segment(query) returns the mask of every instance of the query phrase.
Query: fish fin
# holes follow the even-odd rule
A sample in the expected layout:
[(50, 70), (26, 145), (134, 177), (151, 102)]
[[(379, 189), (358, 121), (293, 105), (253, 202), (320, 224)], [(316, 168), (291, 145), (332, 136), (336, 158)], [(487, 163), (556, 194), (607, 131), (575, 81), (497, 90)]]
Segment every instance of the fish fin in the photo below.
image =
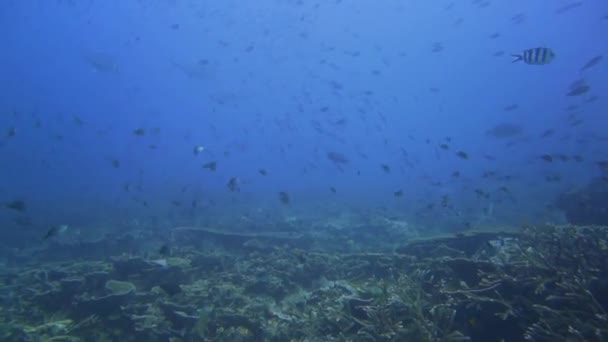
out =
[(523, 56), (521, 55), (515, 54), (510, 55), (514, 58), (512, 61), (512, 63), (519, 62), (517, 61), (523, 60)]

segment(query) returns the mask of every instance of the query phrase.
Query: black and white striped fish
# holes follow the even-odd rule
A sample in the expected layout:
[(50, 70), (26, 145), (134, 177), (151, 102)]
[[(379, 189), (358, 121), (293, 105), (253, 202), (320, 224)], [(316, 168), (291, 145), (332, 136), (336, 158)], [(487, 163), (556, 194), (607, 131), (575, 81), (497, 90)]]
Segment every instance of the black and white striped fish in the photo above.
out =
[(549, 63), (555, 58), (555, 54), (550, 48), (538, 47), (525, 50), (520, 54), (513, 54), (514, 59), (512, 62), (522, 61), (527, 64), (534, 65), (544, 65)]

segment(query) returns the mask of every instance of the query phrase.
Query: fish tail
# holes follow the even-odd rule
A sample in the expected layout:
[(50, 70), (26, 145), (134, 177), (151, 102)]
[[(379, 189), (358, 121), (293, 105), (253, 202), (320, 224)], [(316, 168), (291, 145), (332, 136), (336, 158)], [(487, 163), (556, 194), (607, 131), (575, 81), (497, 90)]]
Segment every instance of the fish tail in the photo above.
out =
[(517, 61), (523, 60), (523, 56), (518, 54), (513, 54), (511, 55), (514, 59), (513, 58), (512, 63), (519, 62)]

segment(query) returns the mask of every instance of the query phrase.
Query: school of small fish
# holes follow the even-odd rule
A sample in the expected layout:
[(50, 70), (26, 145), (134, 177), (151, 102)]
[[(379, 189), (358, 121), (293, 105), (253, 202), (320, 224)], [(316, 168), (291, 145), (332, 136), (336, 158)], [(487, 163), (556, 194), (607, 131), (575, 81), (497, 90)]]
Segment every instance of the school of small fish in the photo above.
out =
[[(545, 99), (563, 104), (563, 109), (542, 127), (527, 124), (525, 119), (537, 110), (513, 94), (506, 94), (477, 135), (460, 134), (459, 128), (466, 120), (459, 114), (454, 114), (453, 131), (449, 136), (429, 130), (411, 129), (395, 118), (408, 113), (391, 113), (383, 103), (402, 104), (417, 116), (416, 106), (429, 96), (438, 113), (449, 112), (449, 94), (455, 87), (421, 79), (413, 81), (424, 93), (407, 88), (401, 98), (385, 97), (364, 78), (359, 81), (347, 77), (349, 64), (367, 58), (380, 61), (367, 69), (356, 71), (373, 80), (385, 77), (408, 78), (408, 74), (395, 76), (391, 69), (393, 65), (414, 63), (414, 55), (424, 53), (425, 59), (449, 60), (449, 54), (458, 49), (454, 41), (434, 37), (427, 40), (422, 52), (404, 45), (395, 50), (378, 43), (371, 47), (362, 47), (323, 40), (318, 44), (319, 54), (314, 67), (302, 67), (333, 99), (321, 96), (303, 82), (300, 92), (283, 96), (277, 93), (267, 95), (289, 104), (270, 115), (259, 114), (260, 108), (246, 108), (250, 96), (240, 88), (254, 77), (255, 71), (242, 66), (257, 58), (267, 58), (278, 65), (289, 62), (287, 55), (268, 51), (269, 41), (262, 39), (229, 40), (228, 35), (213, 38), (214, 47), (231, 57), (206, 56), (203, 52), (189, 59), (170, 59), (164, 63), (183, 82), (209, 84), (205, 99), (209, 117), (223, 113), (251, 112), (251, 121), (244, 126), (237, 124), (238, 119), (227, 118), (229, 124), (220, 125), (209, 119), (204, 128), (186, 123), (178, 138), (165, 133), (163, 125), (141, 120), (120, 131), (118, 123), (104, 124), (93, 115), (59, 114), (55, 117), (24, 110), (6, 111), (0, 138), (0, 152), (33, 136), (58, 150), (69, 144), (74, 148), (82, 147), (87, 158), (97, 158), (86, 153), (90, 149), (73, 135), (85, 135), (105, 139), (112, 134), (118, 143), (100, 158), (99, 170), (129, 171), (117, 187), (121, 194), (142, 207), (149, 208), (152, 201), (146, 197), (148, 175), (155, 172), (139, 166), (134, 155), (165, 161), (185, 175), (191, 172), (201, 179), (211, 178), (231, 197), (247, 196), (249, 188), (272, 183), (276, 200), (287, 210), (298, 202), (298, 192), (273, 183), (274, 176), (297, 172), (296, 178), (322, 180), (324, 192), (337, 198), (348, 188), (348, 181), (374, 189), (374, 185), (352, 179), (368, 177), (390, 179), (394, 187), (384, 192), (387, 198), (412, 205), (417, 215), (431, 217), (441, 211), (462, 217), (477, 204), (488, 214), (500, 203), (516, 203), (519, 192), (534, 182), (527, 174), (514, 172), (513, 164), (538, 170), (547, 185), (565, 184), (560, 191), (576, 184), (567, 177), (572, 168), (584, 165), (594, 168), (608, 181), (608, 156), (601, 147), (608, 142), (608, 131), (594, 133), (586, 123), (590, 118), (589, 108), (597, 101), (605, 101), (597, 90), (595, 73), (605, 70), (603, 50), (588, 52), (577, 61), (562, 57), (576, 54), (563, 45), (549, 46), (540, 41), (529, 46), (501, 47), (510, 36), (491, 27), (480, 36), (490, 44), (486, 51), (493, 68), (517, 75), (534, 74), (537, 79), (550, 79), (562, 69), (575, 70), (569, 83), (558, 83), (561, 98)], [(113, 54), (91, 49), (82, 51), (80, 61), (94, 72), (95, 77), (124, 77), (130, 70)], [(177, 210), (200, 210), (212, 202), (197, 185), (185, 181), (166, 203)], [(35, 209), (24, 197), (3, 198), (2, 207), (7, 212), (23, 216)], [(314, 23), (321, 5), (288, 0), (284, 2), (301, 9), (299, 22)], [(467, 19), (457, 15), (458, 2), (452, 2), (441, 9), (456, 31), (467, 25)], [(217, 80), (231, 66), (246, 75), (231, 86), (222, 88)], [(551, 9), (552, 14), (561, 18), (584, 7), (584, 1), (574, 1)], [(509, 25), (522, 27), (533, 20), (532, 14), (521, 12), (507, 15), (504, 19)], [(187, 31), (189, 24), (170, 21), (162, 27), (169, 34), (179, 35)], [(42, 240), (46, 241), (68, 232), (68, 225), (60, 224), (49, 228)], [(294, 34), (305, 45), (313, 39), (314, 32), (303, 24)], [(522, 80), (522, 93), (543, 94), (545, 83), (527, 84)], [(173, 165), (173, 153), (182, 158), (181, 150), (197, 166)], [(132, 47), (144, 43), (144, 35), (134, 34), (125, 44)], [(472, 201), (464, 206), (456, 200), (459, 190), (469, 194)], [(481, 10), (493, 5), (492, 1), (475, 0), (471, 4)], [(407, 184), (425, 184), (426, 191), (409, 191)], [(40, 161), (41, 167), (52, 167), (53, 154)], [(171, 254), (170, 247), (162, 246), (158, 253), (165, 258)], [(493, 80), (492, 91), (500, 92), (501, 80)], [(383, 153), (367, 147), (372, 142), (383, 149)], [(535, 144), (547, 150), (539, 152), (535, 147), (518, 156)], [(365, 132), (354, 140), (351, 132)], [(142, 89), (131, 88), (133, 97)], [(464, 218), (464, 226), (473, 224)], [(606, 23), (598, 23), (607, 31)], [(95, 182), (95, 176), (85, 175)]]

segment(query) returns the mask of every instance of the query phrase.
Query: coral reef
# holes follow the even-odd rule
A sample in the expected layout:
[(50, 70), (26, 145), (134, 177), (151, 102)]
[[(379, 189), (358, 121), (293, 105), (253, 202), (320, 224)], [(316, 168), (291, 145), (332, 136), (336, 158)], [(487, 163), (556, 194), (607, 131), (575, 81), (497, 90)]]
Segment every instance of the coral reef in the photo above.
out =
[[(5, 267), (0, 275), (0, 341), (391, 341), (599, 341), (608, 339), (608, 228), (597, 226), (546, 225), (521, 228), (519, 232), (488, 232), (413, 241), (386, 253), (337, 252), (312, 250), (308, 244), (298, 245), (302, 237), (277, 234), (225, 234), (181, 229), (172, 233), (185, 237), (176, 239), (171, 256), (164, 259), (151, 259), (141, 255), (123, 255), (95, 260), (34, 262), (30, 260)], [(220, 249), (202, 249), (191, 239), (201, 234), (219, 241)], [(230, 251), (253, 239), (257, 240), (265, 247)], [(391, 223), (388, 230), (403, 229), (403, 225)]]

